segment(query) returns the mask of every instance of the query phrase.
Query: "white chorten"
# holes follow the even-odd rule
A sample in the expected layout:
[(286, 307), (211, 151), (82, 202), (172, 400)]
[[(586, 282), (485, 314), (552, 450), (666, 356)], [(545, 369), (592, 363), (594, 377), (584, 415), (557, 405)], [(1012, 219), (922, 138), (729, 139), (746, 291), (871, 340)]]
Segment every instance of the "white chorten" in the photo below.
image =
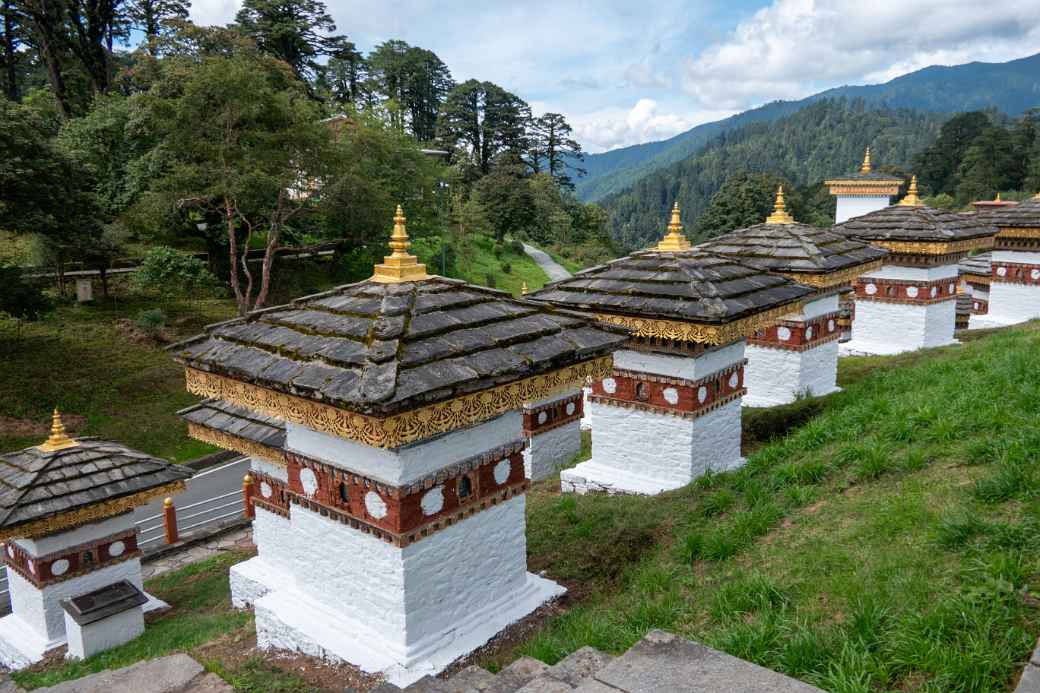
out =
[(842, 177), (825, 181), (832, 195), (836, 196), (836, 206), (835, 223), (839, 224), (851, 218), (863, 215), (889, 206), (892, 197), (899, 193), (899, 189), (903, 182), (901, 178), (874, 172), (871, 160), (871, 152), (868, 146), (862, 165), (857, 173)]

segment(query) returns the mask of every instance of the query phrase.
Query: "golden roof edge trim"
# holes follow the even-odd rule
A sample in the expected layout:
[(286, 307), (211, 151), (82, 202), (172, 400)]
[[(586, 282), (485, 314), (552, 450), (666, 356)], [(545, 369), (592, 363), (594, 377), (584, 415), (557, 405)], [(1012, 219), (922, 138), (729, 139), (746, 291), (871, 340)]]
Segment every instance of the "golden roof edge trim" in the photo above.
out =
[(656, 338), (705, 344), (716, 346), (726, 344), (739, 339), (778, 320), (783, 316), (799, 311), (803, 304), (803, 298), (787, 304), (721, 325), (716, 325), (700, 322), (638, 317), (618, 314), (598, 313), (593, 314), (598, 320), (630, 329), (635, 337)]
[(264, 445), (244, 437), (221, 431), (193, 422), (188, 422), (188, 435), (192, 438), (219, 447), (223, 449), (248, 455), (252, 457), (258, 457), (272, 463), (283, 467), (287, 466), (283, 450)]
[(546, 397), (571, 386), (584, 384), (587, 377), (598, 379), (609, 376), (613, 360), (611, 354), (587, 360), (548, 372), (385, 417), (372, 416), (354, 412), (329, 404), (239, 381), (229, 377), (185, 367), (187, 389), (194, 394), (206, 397), (213, 397), (319, 431), (360, 442), (370, 446), (388, 449), (485, 421), (512, 409), (520, 409), (524, 403)]
[(912, 241), (890, 240), (872, 240), (868, 241), (871, 245), (885, 249), (895, 254), (941, 255), (992, 247), (994, 243), (994, 236), (983, 236), (978, 238), (955, 241)]
[(849, 283), (860, 275), (879, 269), (887, 262), (882, 258), (829, 273), (816, 272), (812, 273), (786, 272), (778, 272), (783, 276), (799, 283), (816, 288), (830, 288), (844, 284)]

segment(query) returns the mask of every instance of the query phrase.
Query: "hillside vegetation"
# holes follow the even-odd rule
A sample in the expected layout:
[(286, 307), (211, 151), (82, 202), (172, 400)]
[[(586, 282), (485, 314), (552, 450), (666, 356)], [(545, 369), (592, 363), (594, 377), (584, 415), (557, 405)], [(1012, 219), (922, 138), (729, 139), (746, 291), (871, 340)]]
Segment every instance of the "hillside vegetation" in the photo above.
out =
[(1040, 54), (1004, 63), (972, 63), (954, 66), (932, 66), (896, 78), (880, 85), (846, 86), (830, 89), (797, 101), (778, 101), (745, 111), (722, 120), (697, 126), (668, 140), (646, 143), (586, 156), (582, 166), (588, 171), (585, 177), (577, 181), (576, 192), (583, 201), (595, 201), (624, 190), (646, 175), (693, 154), (719, 135), (755, 123), (776, 121), (820, 100), (837, 99), (861, 100), (872, 109), (913, 109), (944, 114), (975, 110), (994, 109), (1012, 116), (1016, 116), (1037, 105), (1036, 95), (1040, 85)]
[(529, 564), (570, 585), (582, 600), (551, 621), (518, 650), (552, 663), (586, 644), (620, 653), (653, 627), (673, 631), (836, 692), (891, 690), (938, 691), (1005, 691), (1012, 683), (1040, 633), (1040, 473), (1035, 464), (1040, 451), (1040, 327), (1035, 323), (959, 346), (901, 356), (842, 359), (839, 379), (845, 391), (821, 401), (820, 413), (781, 438), (750, 453), (747, 465), (736, 472), (706, 477), (685, 489), (658, 497), (557, 496), (546, 485), (533, 491), (529, 507)]
[(936, 137), (943, 120), (941, 116), (909, 110), (870, 110), (861, 102), (827, 100), (815, 103), (794, 114), (773, 123), (756, 123), (719, 136), (700, 152), (646, 176), (626, 191), (603, 199), (602, 205), (609, 215), (609, 230), (615, 242), (628, 249), (643, 247), (659, 238), (668, 210), (678, 200), (688, 225), (706, 209), (712, 196), (730, 176), (745, 171), (777, 173), (793, 183), (803, 185), (857, 170), (866, 146), (871, 146), (876, 161), (892, 167), (906, 167), (916, 153), (928, 146)]

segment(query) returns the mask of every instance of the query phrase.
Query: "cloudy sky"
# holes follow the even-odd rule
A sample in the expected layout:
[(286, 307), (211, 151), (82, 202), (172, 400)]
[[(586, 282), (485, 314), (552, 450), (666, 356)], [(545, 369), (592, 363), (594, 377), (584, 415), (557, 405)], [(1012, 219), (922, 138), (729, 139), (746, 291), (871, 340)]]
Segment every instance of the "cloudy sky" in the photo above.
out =
[[(881, 82), (927, 65), (1008, 60), (1040, 52), (1040, 18), (1035, 0), (789, 0), (585, 0), (509, 0), (326, 0), (339, 29), (365, 51), (392, 37), (435, 51), (449, 67), (457, 81), (473, 78), (494, 81), (530, 102), (535, 113), (555, 111), (565, 114), (585, 148), (591, 153), (666, 138), (692, 127), (776, 99), (799, 98), (831, 86)], [(192, 19), (204, 25), (230, 22), (239, 4), (236, 0), (193, 0)]]

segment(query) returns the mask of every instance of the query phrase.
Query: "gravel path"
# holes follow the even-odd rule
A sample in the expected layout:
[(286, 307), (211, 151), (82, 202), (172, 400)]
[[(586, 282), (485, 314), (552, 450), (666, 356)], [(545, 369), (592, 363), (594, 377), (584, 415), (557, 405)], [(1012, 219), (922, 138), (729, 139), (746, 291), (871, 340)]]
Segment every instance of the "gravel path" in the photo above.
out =
[(561, 265), (554, 261), (547, 253), (536, 247), (523, 243), (524, 250), (546, 273), (552, 282), (558, 281), (569, 278), (573, 275)]

